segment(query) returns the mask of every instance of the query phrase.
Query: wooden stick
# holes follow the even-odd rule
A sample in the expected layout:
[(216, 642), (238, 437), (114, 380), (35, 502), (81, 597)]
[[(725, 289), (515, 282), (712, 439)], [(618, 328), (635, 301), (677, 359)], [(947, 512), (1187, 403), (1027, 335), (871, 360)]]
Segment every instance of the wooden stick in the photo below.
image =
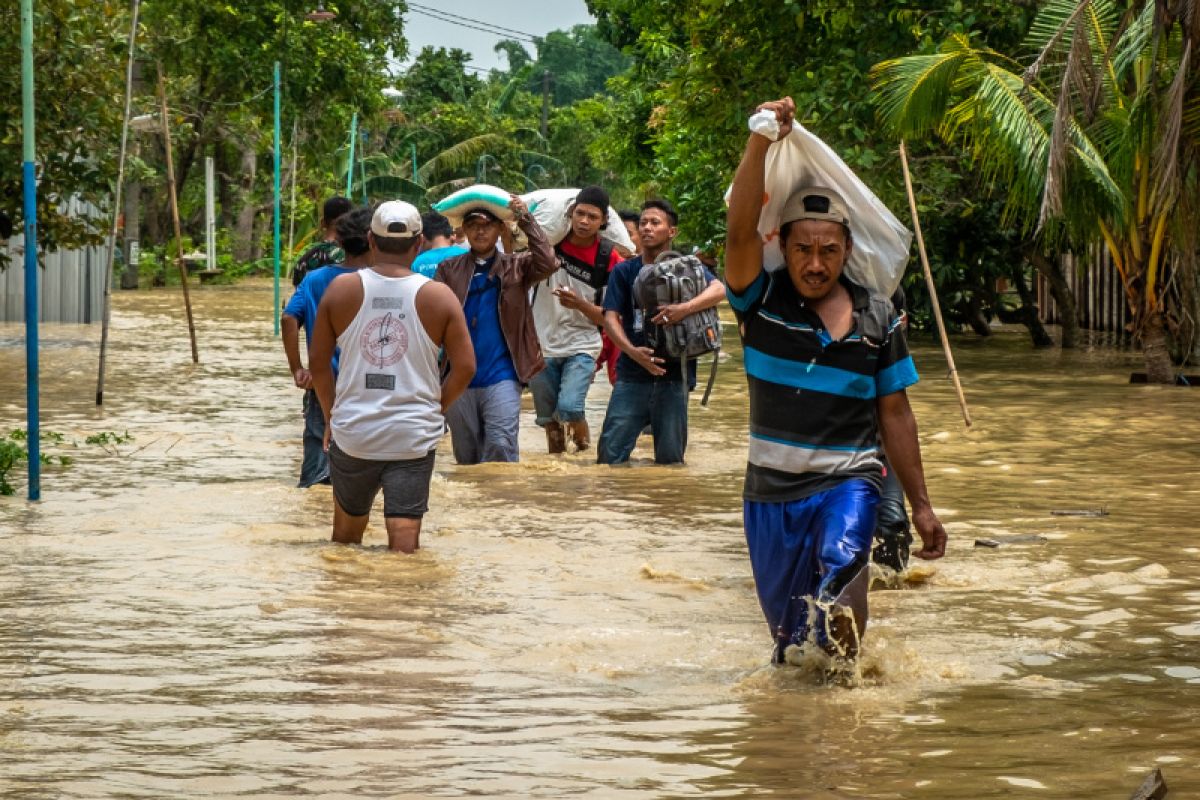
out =
[(140, 0), (133, 0), (131, 27), (129, 37), (126, 77), (126, 89), (118, 172), (114, 193), (113, 217), (107, 254), (103, 299), (102, 328), (98, 364), (98, 372), (95, 405), (103, 405), (107, 347), (111, 317), (112, 275), (114, 264), (116, 242), (121, 216), (121, 203), (130, 123), (132, 90), (135, 52), (140, 5)]
[(972, 422), (951, 350), (942, 315), (935, 285), (924, 244), (907, 158), (905, 144), (901, 140), (899, 149), (907, 194), (913, 220), (916, 239), (933, 310), (945, 356), (961, 409), (966, 427), (970, 429)]
[(183, 258), (181, 229), (172, 156), (172, 149), (164, 80), (161, 62), (156, 62), (158, 91), (160, 103), (161, 124), (165, 148), (170, 204), (176, 241), (176, 259), (181, 278), (186, 311), (193, 363), (198, 363), (198, 353), (195, 328), (190, 298), (187, 273)]

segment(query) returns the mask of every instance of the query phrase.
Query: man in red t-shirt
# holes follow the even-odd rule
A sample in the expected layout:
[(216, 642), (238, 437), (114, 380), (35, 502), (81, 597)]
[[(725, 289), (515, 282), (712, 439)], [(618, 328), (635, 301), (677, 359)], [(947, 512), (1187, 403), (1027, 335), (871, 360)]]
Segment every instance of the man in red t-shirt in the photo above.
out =
[(607, 192), (597, 186), (589, 186), (580, 191), (570, 209), (571, 228), (567, 236), (556, 248), (560, 268), (545, 281), (535, 287), (532, 307), (535, 325), (547, 367), (529, 383), (535, 406), (537, 424), (546, 429), (549, 453), (564, 453), (568, 436), (580, 452), (590, 446), (590, 433), (585, 414), (585, 401), (602, 347), (603, 312), (600, 305), (610, 270), (622, 259), (613, 246), (599, 235), (607, 222), (609, 203)]

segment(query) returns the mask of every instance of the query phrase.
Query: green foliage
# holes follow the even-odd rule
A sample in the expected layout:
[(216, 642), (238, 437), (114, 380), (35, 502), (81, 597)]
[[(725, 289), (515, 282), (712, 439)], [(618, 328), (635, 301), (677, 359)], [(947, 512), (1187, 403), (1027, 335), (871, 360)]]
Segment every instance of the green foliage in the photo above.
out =
[[(41, 252), (98, 243), (108, 229), (108, 218), (68, 215), (67, 204), (74, 197), (104, 209), (116, 169), (124, 84), (123, 57), (127, 34), (126, 4), (107, 0), (41, 0), (34, 4), (35, 142), (38, 176), (38, 239)], [(19, 2), (0, 3), (0, 52), (6, 53), (6, 90), (0, 94), (0, 208), (18, 227), (24, 224), (22, 197), (23, 148)], [(9, 256), (0, 247), (0, 269), (6, 268)]]
[(1061, 238), (1078, 249), (1103, 239), (1124, 283), (1137, 333), (1147, 330), (1147, 366), (1156, 380), (1171, 378), (1162, 341), (1164, 327), (1183, 326), (1193, 310), (1171, 308), (1165, 256), (1178, 240), (1185, 244), (1177, 250), (1185, 281), (1194, 283), (1195, 275), (1186, 273), (1195, 256), (1193, 201), (1200, 189), (1194, 167), (1200, 148), (1200, 128), (1189, 123), (1188, 109), (1200, 103), (1199, 72), (1190, 57), (1200, 38), (1193, 21), (1200, 10), (1194, 2), (1167, 9), (1153, 2), (1118, 3), (1114, 0), (1045, 0), (1024, 44), (1034, 54), (1026, 67), (963, 35), (949, 36), (936, 58), (919, 55), (887, 60), (874, 71), (882, 118), (895, 132), (935, 132), (945, 141), (966, 147), (988, 185), (1007, 196), (1006, 215), (1051, 241)]
[(421, 51), (400, 82), (408, 108), (417, 113), (429, 110), (437, 105), (450, 103), (463, 104), (482, 86), (483, 81), (475, 75), (468, 73), (465, 67), (470, 62), (471, 54), (459, 48), (448, 49), (426, 46)]
[[(896, 3), (752, 0), (733, 4), (716, 0), (589, 0), (600, 32), (634, 59), (630, 70), (609, 82), (610, 123), (594, 152), (605, 168), (636, 179), (643, 193), (664, 193), (681, 211), (681, 235), (719, 252), (724, 236), (724, 194), (747, 137), (746, 119), (758, 103), (790, 94), (803, 124), (825, 140), (897, 213), (906, 208), (894, 138), (878, 128), (869, 102), (869, 68), (885, 58), (933, 47), (938, 38), (976, 26), (986, 26), (995, 41), (1017, 42), (1026, 24), (1025, 10), (1005, 2), (953, 3), (935, 15), (910, 0)], [(969, 198), (973, 190), (970, 176), (954, 170), (937, 174), (944, 184), (929, 187), (932, 197)], [(918, 178), (923, 184), (934, 179), (932, 175)]]
[[(487, 182), (519, 193), (543, 187), (605, 183), (618, 198), (625, 182), (595, 164), (594, 146), (603, 129), (606, 112), (603, 102), (592, 97), (627, 62), (623, 55), (597, 37), (592, 26), (578, 26), (569, 32), (553, 32), (540, 42), (536, 61), (517, 41), (504, 41), (495, 48), (508, 56), (509, 71), (493, 70), (486, 80), (467, 71), (467, 54), (458, 50), (424, 48), (400, 82), (404, 96), (386, 116), (386, 127), (363, 142), (361, 161), (354, 166), (356, 184), (364, 178), (369, 198), (399, 197), (426, 206), (473, 182)], [(542, 111), (542, 72), (550, 68), (554, 73), (555, 103), (544, 138), (539, 131)], [(339, 172), (345, 179), (348, 149), (342, 149)]]

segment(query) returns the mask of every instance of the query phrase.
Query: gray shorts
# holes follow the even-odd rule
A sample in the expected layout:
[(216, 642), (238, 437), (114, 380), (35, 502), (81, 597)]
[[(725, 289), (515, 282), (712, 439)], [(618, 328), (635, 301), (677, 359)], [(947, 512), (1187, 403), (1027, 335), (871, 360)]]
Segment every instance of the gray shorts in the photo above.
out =
[(335, 501), (350, 516), (367, 516), (381, 487), (384, 494), (384, 517), (421, 519), (428, 509), (428, 500), (436, 450), (432, 450), (424, 457), (409, 460), (387, 461), (361, 459), (349, 455), (337, 448), (336, 443), (331, 442), (329, 450), (330, 476)]

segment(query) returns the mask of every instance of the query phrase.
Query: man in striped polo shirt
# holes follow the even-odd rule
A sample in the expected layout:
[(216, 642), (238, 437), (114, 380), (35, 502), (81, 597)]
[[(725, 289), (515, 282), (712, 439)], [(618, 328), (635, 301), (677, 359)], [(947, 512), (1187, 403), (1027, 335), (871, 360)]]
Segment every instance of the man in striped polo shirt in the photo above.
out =
[[(745, 364), (750, 394), (750, 445), (744, 492), (744, 525), (760, 603), (776, 642), (775, 662), (784, 663), (788, 647), (812, 642), (834, 655), (855, 656), (866, 625), (870, 551), (882, 481), (881, 442), (912, 506), (912, 520), (924, 544), (917, 557), (934, 560), (944, 554), (947, 535), (933, 511), (926, 491), (915, 421), (904, 389), (918, 381), (900, 320), (888, 298), (855, 283), (842, 273), (853, 249), (852, 224), (841, 196), (825, 188), (800, 189), (785, 204), (779, 233), (785, 267), (769, 274), (762, 267), (762, 242), (757, 230), (765, 187), (765, 163), (770, 140), (751, 134), (733, 183), (729, 202), (726, 277), (729, 299), (742, 320)], [(795, 105), (787, 98), (760, 106), (776, 112), (782, 138), (791, 130)]]

